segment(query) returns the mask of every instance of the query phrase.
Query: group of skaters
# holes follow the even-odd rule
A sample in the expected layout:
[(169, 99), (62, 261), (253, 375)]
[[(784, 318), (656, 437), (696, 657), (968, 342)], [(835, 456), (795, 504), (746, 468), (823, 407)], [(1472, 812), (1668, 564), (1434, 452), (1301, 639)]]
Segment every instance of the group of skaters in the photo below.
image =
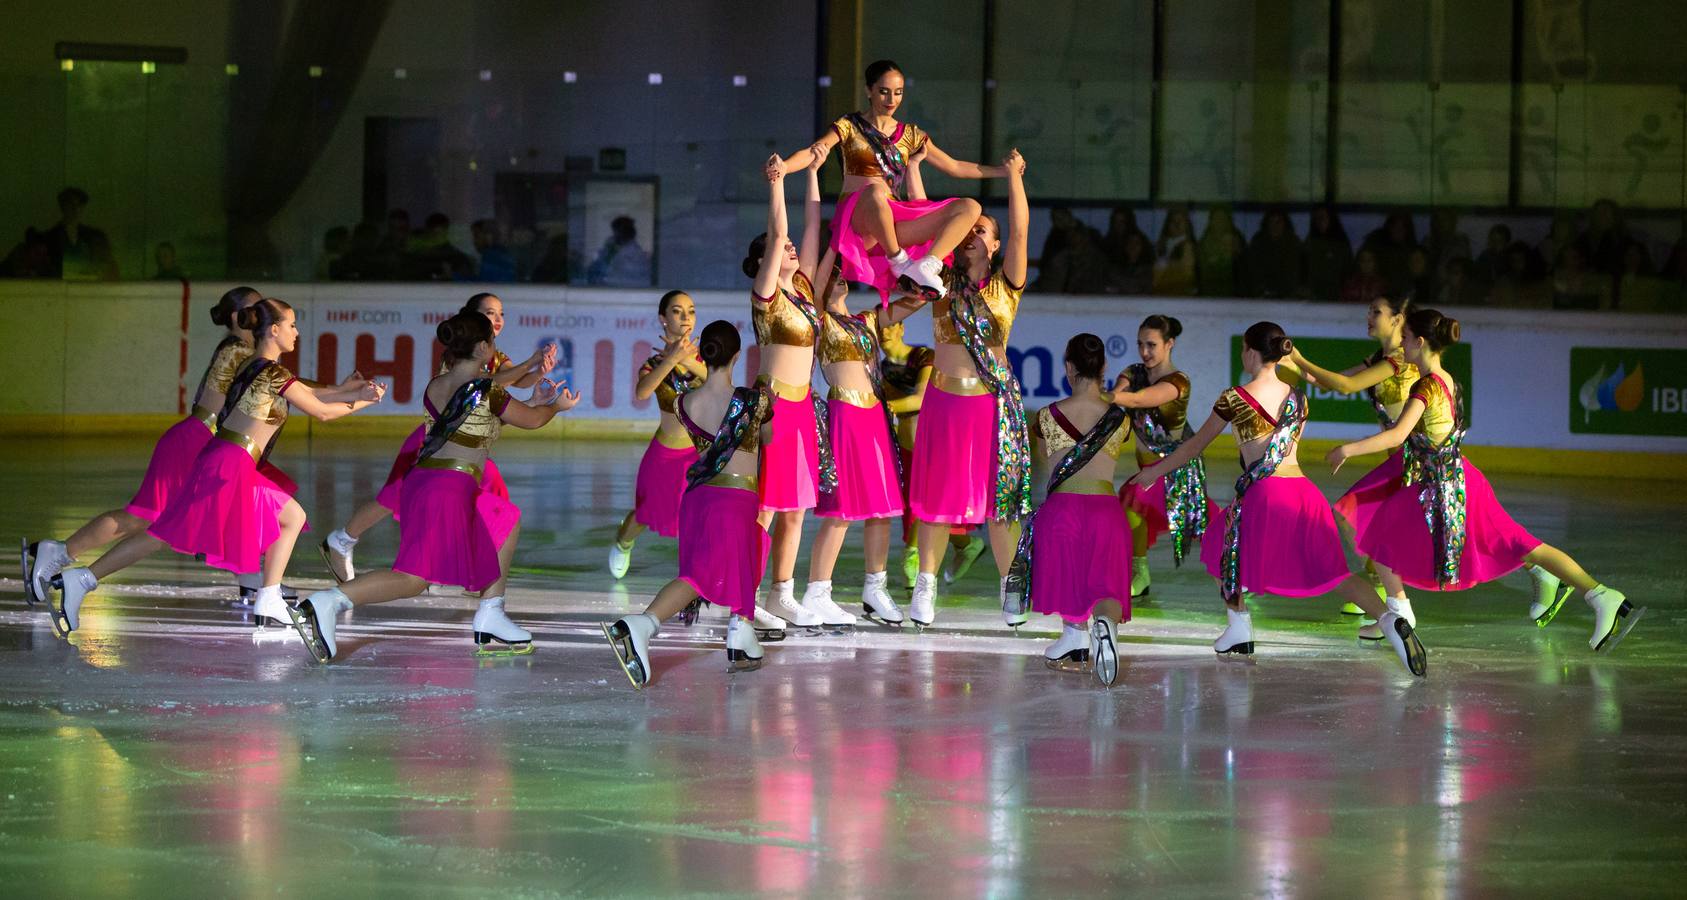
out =
[[(1408, 590), (1461, 591), (1526, 566), (1537, 589), (1528, 615), (1543, 628), (1575, 593), (1593, 610), (1592, 649), (1612, 648), (1645, 612), (1511, 520), (1461, 448), (1466, 431), (1463, 389), (1443, 368), (1442, 355), (1461, 335), (1458, 320), (1399, 298), (1377, 298), (1366, 312), (1375, 354), (1340, 371), (1306, 358), (1276, 323), (1257, 321), (1243, 333), (1244, 383), (1223, 389), (1197, 431), (1190, 428), (1191, 381), (1172, 360), (1182, 324), (1165, 314), (1145, 318), (1136, 335), (1141, 362), (1109, 378), (1105, 345), (1094, 333), (1071, 337), (1063, 361), (1072, 395), (1028, 414), (1005, 351), (1027, 278), (1026, 161), (1016, 150), (995, 166), (952, 159), (915, 125), (896, 120), (905, 81), (896, 64), (880, 60), (865, 71), (866, 110), (841, 117), (812, 146), (767, 160), (768, 222), (743, 261), (760, 364), (751, 386), (733, 383), (744, 337), (726, 320), (697, 327), (693, 299), (673, 290), (657, 303), (664, 343), (641, 368), (636, 394), (656, 397), (662, 418), (638, 469), (635, 507), (622, 522), (608, 557), (613, 578), (627, 573), (635, 540), (645, 529), (678, 539), (678, 572), (643, 611), (602, 626), (620, 667), (638, 689), (654, 678), (649, 644), (671, 618), (691, 622), (704, 601), (729, 611), (725, 645), (730, 671), (760, 668), (764, 641), (860, 624), (833, 599), (836, 563), (853, 522), (862, 522), (861, 617), (884, 629), (934, 625), (939, 573), (958, 577), (989, 544), (1005, 623), (1017, 629), (1033, 612), (1060, 617), (1063, 631), (1043, 652), (1048, 665), (1112, 683), (1118, 674), (1118, 631), (1150, 584), (1145, 551), (1164, 537), (1177, 564), (1194, 555), (1218, 583), (1228, 622), (1212, 646), (1219, 655), (1255, 652), (1249, 595), (1338, 596), (1369, 617), (1358, 636), (1387, 644), (1415, 676), (1428, 668)], [(210, 313), (228, 331), (201, 380), (191, 413), (161, 437), (135, 499), (60, 540), (25, 543), (23, 567), (30, 602), (46, 601), (61, 635), (77, 629), (82, 602), (108, 576), (165, 546), (235, 573), (260, 629), (295, 630), (318, 662), (336, 658), (336, 622), (351, 607), (414, 596), (436, 583), (480, 594), (471, 632), (479, 654), (531, 654), (532, 636), (505, 614), (503, 596), (521, 522), (490, 452), (503, 426), (538, 429), (580, 398), (547, 379), (556, 351), (547, 346), (518, 364), (496, 348), (504, 317), (499, 297), (479, 293), (436, 329), (443, 362), (423, 393), (424, 421), (404, 444), (381, 491), (319, 545), (336, 586), (293, 603), (281, 579), (305, 520), (293, 483), (267, 459), (292, 406), (325, 421), (380, 403), (385, 388), (357, 375), (331, 386), (298, 378), (278, 361), (298, 340), (292, 309), (247, 287), (228, 291)], [(1333, 471), (1354, 455), (1390, 454), (1332, 506), (1301, 470), (1296, 449), (1310, 410), (1306, 385), (1369, 396), (1381, 430), (1328, 453)], [(920, 173), (925, 162), (951, 178), (1004, 179), (1009, 201), (1005, 227), (970, 198), (927, 199)], [(1209, 500), (1201, 453), (1229, 426), (1243, 469), (1227, 508)], [(400, 546), (390, 569), (357, 574), (352, 557), (360, 536), (390, 516), (400, 525)], [(835, 151), (845, 172), (829, 247), (821, 247), (819, 169)], [(891, 531), (901, 521), (909, 602), (897, 603), (888, 578)], [(804, 233), (794, 242), (787, 223), (785, 179), (806, 175)], [(800, 600), (793, 583), (806, 511), (821, 518)], [(903, 320), (930, 309), (934, 347), (911, 347), (902, 339)], [(1119, 485), (1116, 472), (1134, 437), (1136, 472)], [(817, 360), (828, 386), (824, 400), (810, 386)], [(1041, 475), (1047, 496), (1034, 507), (1033, 478)], [(1350, 570), (1343, 535), (1365, 564)], [(89, 566), (82, 557), (116, 543)]]

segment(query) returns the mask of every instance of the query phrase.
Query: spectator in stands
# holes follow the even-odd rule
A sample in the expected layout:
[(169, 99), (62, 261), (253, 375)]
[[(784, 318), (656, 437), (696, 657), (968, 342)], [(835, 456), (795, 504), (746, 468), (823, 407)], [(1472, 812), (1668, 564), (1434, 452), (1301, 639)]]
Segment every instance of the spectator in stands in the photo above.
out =
[(1311, 299), (1321, 301), (1333, 301), (1340, 298), (1344, 280), (1353, 262), (1351, 243), (1335, 211), (1329, 205), (1321, 205), (1312, 210), (1308, 235), (1302, 247), (1304, 272), (1307, 292)]
[(1609, 199), (1598, 199), (1589, 210), (1589, 228), (1575, 240), (1589, 268), (1597, 272), (1615, 276), (1623, 270), (1625, 252), (1632, 240), (1622, 219), (1617, 205)]
[(1610, 306), (1612, 285), (1610, 277), (1591, 269), (1587, 264), (1587, 259), (1580, 243), (1572, 243), (1563, 250), (1560, 264), (1554, 272), (1552, 280), (1552, 308), (1561, 310), (1568, 309), (1582, 310), (1603, 309)]
[(1437, 288), (1434, 274), (1431, 269), (1430, 256), (1424, 247), (1415, 247), (1407, 256), (1407, 271), (1403, 277), (1389, 283), (1389, 292), (1395, 296), (1409, 296), (1415, 299), (1435, 297)]
[(1091, 228), (1081, 225), (1071, 231), (1066, 242), (1045, 269), (1040, 267), (1038, 285), (1048, 284), (1043, 290), (1073, 294), (1098, 294), (1108, 291), (1110, 268), (1109, 262), (1100, 245), (1100, 236)]
[(1480, 305), (1486, 302), (1486, 288), (1475, 279), (1475, 263), (1468, 258), (1456, 257), (1448, 260), (1442, 272), (1437, 295), (1438, 306), (1459, 306)]
[(411, 237), (402, 260), (400, 275), (404, 280), (431, 280), (435, 281), (466, 280), (472, 277), (475, 269), (474, 259), (450, 243), (449, 233), (450, 219), (442, 213), (435, 212), (426, 219), (423, 231)]
[(381, 236), (378, 228), (374, 223), (364, 222), (353, 227), (349, 245), (344, 255), (330, 263), (329, 277), (334, 280), (377, 280), (388, 277)]
[(348, 253), (350, 242), (350, 231), (343, 226), (336, 226), (327, 230), (323, 235), (322, 252), (317, 261), (314, 274), (317, 281), (326, 281), (334, 278), (333, 272), (335, 264)]
[(1207, 224), (1198, 243), (1197, 266), (1197, 280), (1200, 296), (1235, 297), (1244, 294), (1245, 278), (1240, 277), (1244, 269), (1245, 240), (1235, 225), (1228, 207), (1215, 205), (1210, 209)]
[(1070, 209), (1063, 207), (1055, 207), (1050, 210), (1050, 228), (1038, 260), (1039, 277), (1037, 285), (1039, 289), (1054, 291), (1058, 289), (1043, 285), (1041, 277), (1043, 268), (1049, 265), (1070, 242), (1074, 232), (1089, 227), (1077, 221)]
[(57, 199), (61, 214), (60, 222), (44, 233), (51, 259), (51, 276), (74, 280), (117, 280), (121, 275), (107, 235), (99, 229), (81, 223), (82, 213), (90, 201), (89, 194), (74, 186), (60, 190)]
[(1613, 308), (1636, 312), (1664, 312), (1668, 304), (1664, 301), (1665, 294), (1674, 292), (1665, 282), (1655, 277), (1649, 256), (1643, 244), (1632, 240), (1624, 252), (1621, 271), (1615, 280), (1612, 301)]
[(1536, 254), (1547, 271), (1555, 269), (1560, 265), (1560, 258), (1564, 250), (1577, 239), (1574, 214), (1567, 210), (1560, 210), (1555, 213), (1549, 234), (1536, 246)]
[(1152, 247), (1143, 233), (1137, 231), (1126, 235), (1120, 261), (1111, 267), (1111, 292), (1132, 295), (1147, 295), (1152, 292), (1155, 267), (1155, 261)]
[(176, 250), (173, 244), (169, 242), (161, 242), (155, 249), (155, 263), (156, 269), (155, 280), (171, 280), (180, 281), (187, 280), (187, 276), (180, 266)]
[(1476, 258), (1473, 271), (1475, 280), (1479, 283), (1486, 297), (1505, 274), (1507, 266), (1506, 255), (1507, 249), (1512, 242), (1512, 232), (1506, 224), (1496, 224), (1489, 229), (1485, 250)]
[(1441, 272), (1450, 259), (1468, 259), (1472, 257), (1472, 249), (1470, 239), (1458, 229), (1458, 212), (1452, 208), (1442, 207), (1435, 210), (1431, 215), (1429, 232), (1424, 243), (1424, 248), (1428, 253), (1433, 272)]
[(611, 235), (587, 269), (587, 284), (624, 287), (646, 287), (651, 285), (653, 277), (650, 255), (637, 243), (636, 224), (630, 216), (617, 216), (611, 223)]
[(1525, 242), (1517, 241), (1508, 246), (1505, 255), (1506, 269), (1490, 291), (1489, 298), (1491, 304), (1511, 308), (1540, 308), (1547, 305), (1549, 284), (1544, 277), (1545, 267), (1537, 254)]
[(1132, 236), (1143, 237), (1143, 244), (1147, 245), (1147, 238), (1137, 224), (1134, 211), (1128, 207), (1115, 206), (1110, 214), (1108, 230), (1101, 242), (1102, 249), (1111, 265), (1121, 270), (1126, 267), (1127, 245)]
[(1163, 296), (1188, 296), (1196, 293), (1197, 251), (1192, 224), (1186, 207), (1179, 205), (1169, 209), (1156, 246), (1156, 265), (1153, 281), (1153, 294)]
[(53, 265), (50, 246), (44, 234), (33, 227), (25, 229), (23, 240), (12, 249), (0, 266), (0, 277), (21, 278), (42, 278), (57, 277)]
[(1253, 295), (1268, 298), (1296, 297), (1300, 292), (1302, 247), (1289, 218), (1284, 210), (1273, 208), (1266, 213), (1247, 250), (1246, 269), (1251, 279)]
[(1411, 216), (1403, 212), (1393, 212), (1387, 217), (1383, 225), (1369, 234), (1363, 246), (1376, 254), (1377, 271), (1388, 284), (1398, 284), (1408, 277), (1411, 251), (1418, 246)]
[(494, 219), (480, 219), (471, 224), (471, 235), (476, 252), (479, 256), (478, 281), (499, 283), (516, 281), (516, 266), (513, 256), (501, 240), (501, 229)]
[(1369, 248), (1361, 248), (1356, 257), (1356, 269), (1343, 283), (1341, 297), (1343, 302), (1367, 305), (1377, 298), (1386, 295), (1386, 283), (1378, 270), (1378, 258), (1376, 252)]

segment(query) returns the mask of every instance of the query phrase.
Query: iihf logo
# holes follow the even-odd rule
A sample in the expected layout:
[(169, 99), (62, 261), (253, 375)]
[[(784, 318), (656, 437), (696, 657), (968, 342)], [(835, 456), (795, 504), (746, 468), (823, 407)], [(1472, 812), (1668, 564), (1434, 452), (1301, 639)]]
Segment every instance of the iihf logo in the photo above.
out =
[(1612, 411), (1633, 412), (1639, 407), (1644, 396), (1643, 366), (1637, 364), (1633, 372), (1627, 372), (1620, 362), (1615, 371), (1608, 374), (1606, 367), (1602, 364), (1594, 375), (1581, 385), (1578, 394), (1580, 404), (1584, 411), (1584, 421), (1590, 420), (1592, 411)]

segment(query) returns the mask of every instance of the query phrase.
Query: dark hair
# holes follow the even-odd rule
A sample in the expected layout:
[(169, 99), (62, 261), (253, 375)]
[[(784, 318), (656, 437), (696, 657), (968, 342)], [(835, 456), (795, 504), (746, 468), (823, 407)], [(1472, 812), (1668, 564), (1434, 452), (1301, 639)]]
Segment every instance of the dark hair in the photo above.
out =
[(247, 296), (260, 294), (257, 290), (248, 286), (238, 286), (224, 293), (216, 304), (210, 308), (210, 316), (214, 324), (224, 327), (228, 326), (235, 320), (235, 314), (241, 307), (242, 302)]
[(1424, 339), (1431, 351), (1439, 353), (1446, 347), (1459, 341), (1461, 334), (1461, 326), (1457, 319), (1443, 315), (1440, 311), (1429, 308), (1414, 309), (1407, 315), (1406, 324), (1413, 334)]
[(745, 258), (742, 263), (742, 269), (749, 278), (754, 279), (758, 276), (761, 263), (766, 253), (768, 236), (765, 232), (756, 237), (750, 244)]
[(79, 187), (67, 186), (59, 192), (56, 199), (59, 206), (62, 207), (73, 201), (84, 206), (88, 204), (90, 200), (89, 195)]
[(1288, 355), (1292, 348), (1292, 342), (1278, 324), (1266, 320), (1252, 325), (1245, 331), (1243, 338), (1245, 347), (1259, 352), (1265, 362), (1275, 362)]
[(671, 290), (662, 295), (659, 301), (658, 312), (659, 316), (665, 315), (673, 301), (680, 297), (686, 297), (690, 296), (684, 290)]
[(446, 362), (451, 363), (471, 358), (474, 348), (480, 343), (493, 341), (492, 324), (487, 316), (471, 309), (459, 312), (436, 326), (436, 337), (445, 348)]
[(1066, 347), (1064, 361), (1072, 365), (1076, 375), (1081, 378), (1099, 380), (1102, 376), (1106, 363), (1105, 345), (1099, 337), (1091, 333), (1081, 333), (1071, 338)]
[(1144, 319), (1139, 326), (1139, 330), (1151, 330), (1158, 331), (1164, 340), (1174, 340), (1181, 334), (1182, 328), (1180, 321), (1174, 317), (1158, 314), (1153, 314)]
[(1396, 316), (1405, 314), (1412, 306), (1412, 291), (1391, 291), (1377, 296), (1372, 300), (1379, 300), (1385, 303), (1391, 313)]
[(482, 301), (488, 298), (500, 299), (495, 293), (487, 292), (482, 292), (471, 296), (460, 310), (460, 313), (480, 313), (479, 306)]
[(264, 332), (281, 320), (283, 313), (292, 309), (288, 304), (279, 299), (266, 297), (261, 299), (252, 305), (238, 311), (235, 315), (235, 322), (237, 326), (252, 333), (256, 341)]
[(730, 322), (723, 320), (716, 320), (709, 323), (703, 330), (699, 347), (699, 352), (707, 367), (712, 370), (729, 365), (740, 350), (742, 342), (739, 332)]
[(864, 73), (864, 79), (865, 85), (870, 87), (890, 72), (902, 73), (901, 68), (893, 61), (886, 59), (881, 59), (875, 61), (867, 66)]

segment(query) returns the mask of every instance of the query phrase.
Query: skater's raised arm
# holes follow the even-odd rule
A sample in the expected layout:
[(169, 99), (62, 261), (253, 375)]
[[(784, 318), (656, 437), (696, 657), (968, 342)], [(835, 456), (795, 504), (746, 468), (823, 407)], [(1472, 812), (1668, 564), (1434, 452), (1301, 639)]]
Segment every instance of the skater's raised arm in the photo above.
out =
[(1386, 357), (1364, 367), (1346, 372), (1336, 372), (1319, 366), (1309, 360), (1297, 348), (1291, 351), (1290, 358), (1295, 366), (1304, 373), (1305, 377), (1319, 387), (1343, 393), (1355, 393), (1377, 385), (1397, 374), (1394, 366)]
[(1003, 178), (1010, 174), (1008, 165), (986, 166), (973, 162), (955, 160), (928, 138), (924, 146), (931, 162), (938, 171), (953, 178), (974, 179)]
[(822, 163), (830, 151), (839, 141), (838, 133), (829, 127), (826, 132), (808, 146), (794, 152), (781, 160), (781, 174), (787, 174), (809, 167), (818, 157)]
[(822, 203), (818, 175), (818, 170), (825, 160), (824, 154), (815, 154), (812, 162), (806, 169), (807, 176), (804, 209), (804, 230), (799, 255), (799, 268), (809, 279), (811, 284), (820, 283), (820, 273), (817, 267), (820, 254), (820, 239), (822, 212)]
[(753, 282), (753, 292), (756, 297), (771, 298), (779, 288), (780, 265), (779, 259), (789, 245), (786, 203), (784, 189), (784, 172), (778, 155), (773, 155), (763, 169), (769, 183), (769, 205), (764, 256)]
[(1002, 272), (1011, 286), (1017, 290), (1025, 285), (1028, 268), (1028, 234), (1030, 214), (1023, 179), (1027, 164), (1016, 148), (1009, 154), (1000, 168), (1005, 170), (1009, 187), (1009, 232), (1004, 249)]
[(909, 157), (904, 182), (909, 200), (927, 200), (928, 196), (925, 189), (921, 172), (921, 164), (929, 154), (929, 140)]

